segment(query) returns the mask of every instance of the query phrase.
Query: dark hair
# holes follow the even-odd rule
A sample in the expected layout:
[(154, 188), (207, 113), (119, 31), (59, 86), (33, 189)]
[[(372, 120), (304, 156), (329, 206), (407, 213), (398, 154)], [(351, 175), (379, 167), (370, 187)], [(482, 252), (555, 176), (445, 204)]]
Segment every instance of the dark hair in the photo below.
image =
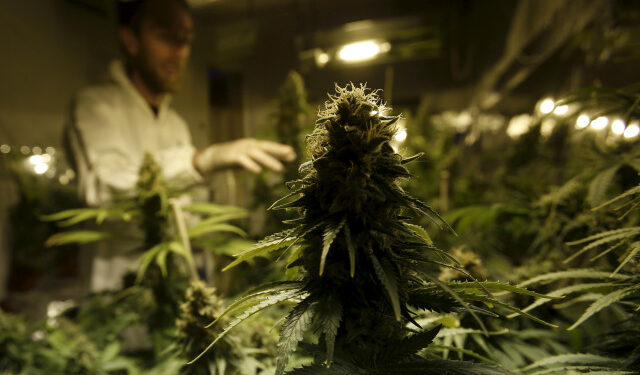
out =
[(190, 8), (185, 0), (117, 0), (117, 18), (119, 26), (128, 26), (137, 31), (140, 27), (141, 21), (150, 18), (156, 19), (161, 18), (168, 8), (177, 6), (189, 12)]

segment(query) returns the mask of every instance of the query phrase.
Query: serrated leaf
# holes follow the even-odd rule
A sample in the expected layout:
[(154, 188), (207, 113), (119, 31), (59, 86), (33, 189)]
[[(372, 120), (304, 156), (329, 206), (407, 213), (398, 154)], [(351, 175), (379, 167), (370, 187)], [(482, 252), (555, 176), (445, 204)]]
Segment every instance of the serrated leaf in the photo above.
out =
[(350, 276), (352, 279), (355, 275), (356, 255), (356, 248), (352, 237), (350, 228), (348, 223), (345, 223), (344, 231), (345, 235), (345, 239), (347, 246), (349, 258), (350, 266)]
[(588, 364), (597, 365), (612, 365), (619, 364), (619, 360), (592, 354), (586, 354), (579, 353), (575, 354), (562, 354), (542, 359), (531, 364), (521, 370), (525, 371), (539, 367), (543, 367), (559, 365), (571, 364), (590, 365)]
[(462, 282), (451, 282), (446, 284), (456, 290), (461, 289), (463, 290), (468, 288), (471, 289), (477, 288), (499, 290), (507, 291), (518, 294), (527, 295), (539, 298), (554, 299), (560, 299), (564, 297), (557, 295), (552, 295), (548, 294), (546, 295), (534, 292), (527, 289), (502, 282), (492, 282), (486, 281), (482, 282), (478, 281), (466, 281)]
[[(280, 198), (273, 203), (267, 210), (275, 210), (280, 209), (281, 205), (281, 202), (285, 201), (290, 198), (301, 193), (303, 190), (303, 188), (299, 188)], [(296, 200), (293, 201), (297, 201), (297, 198)], [(287, 202), (285, 205), (288, 204)]]
[(319, 270), (319, 275), (322, 276), (323, 274), (327, 256), (329, 252), (331, 245), (337, 236), (344, 225), (346, 220), (347, 219), (343, 218), (340, 223), (334, 226), (330, 224), (326, 226), (324, 231), (323, 238), (323, 247), (321, 255)]
[(626, 198), (637, 194), (640, 194), (640, 185), (637, 186), (630, 189), (629, 189), (615, 197), (603, 203), (598, 206), (593, 208), (592, 210), (597, 210)]
[(421, 226), (409, 223), (405, 223), (403, 224), (416, 233), (422, 238), (424, 239), (427, 244), (432, 245), (433, 245), (433, 242), (430, 236), (426, 230), (422, 227)]
[(611, 275), (610, 272), (604, 272), (593, 269), (572, 269), (570, 270), (553, 272), (537, 276), (518, 284), (517, 287), (523, 287), (543, 281), (550, 281), (562, 279), (574, 279), (578, 278), (583, 279), (607, 279), (611, 278), (618, 279), (627, 279), (631, 276), (621, 274)]
[(591, 305), (587, 308), (583, 314), (568, 330), (573, 330), (585, 321), (598, 312), (614, 303), (615, 303), (621, 300), (638, 289), (639, 288), (635, 286), (630, 286), (632, 287), (623, 288), (607, 294), (598, 299)]
[(263, 300), (269, 297), (269, 295), (276, 294), (294, 292), (299, 293), (302, 287), (302, 283), (295, 281), (276, 281), (259, 286), (249, 291), (245, 295), (238, 299), (230, 305), (212, 322), (208, 324), (205, 328), (208, 328), (214, 325), (223, 318), (227, 316), (232, 315), (251, 306), (258, 304)]
[(630, 248), (622, 262), (618, 265), (618, 267), (612, 272), (612, 276), (618, 273), (628, 262), (640, 252), (640, 242), (635, 242), (630, 245)]
[(304, 332), (310, 327), (315, 311), (315, 303), (308, 298), (306, 299), (294, 307), (294, 308), (285, 319), (280, 334), (280, 338), (278, 344), (278, 356), (276, 360), (276, 375), (282, 375), (289, 358), (296, 349), (299, 342), (303, 340)]
[(233, 328), (251, 316), (269, 307), (290, 299), (301, 293), (298, 290), (287, 293), (283, 293), (271, 296), (263, 300), (259, 303), (247, 309), (237, 316), (232, 319), (225, 328), (198, 356), (197, 356), (186, 364), (191, 364), (197, 361), (205, 354)]
[(428, 331), (424, 331), (414, 334), (403, 339), (399, 342), (389, 346), (383, 355), (382, 359), (383, 363), (395, 363), (410, 359), (421, 350), (430, 345), (438, 334), (442, 326), (439, 325)]
[(292, 236), (295, 230), (299, 229), (301, 227), (295, 227), (297, 228), (289, 229), (284, 231), (267, 237), (260, 241), (250, 248), (236, 255), (236, 259), (224, 268), (223, 271), (225, 271), (244, 261), (293, 244), (296, 240), (295, 236)]
[(319, 322), (319, 328), (324, 336), (326, 344), (326, 360), (327, 366), (330, 366), (333, 360), (333, 357), (335, 345), (335, 341), (342, 318), (342, 306), (339, 301), (331, 296), (321, 302), (318, 307), (316, 315)]
[(386, 264), (383, 266), (375, 255), (370, 254), (370, 258), (372, 262), (374, 270), (378, 279), (386, 291), (393, 309), (396, 320), (401, 321), (401, 313), (396, 276), (394, 275), (394, 271), (389, 268)]

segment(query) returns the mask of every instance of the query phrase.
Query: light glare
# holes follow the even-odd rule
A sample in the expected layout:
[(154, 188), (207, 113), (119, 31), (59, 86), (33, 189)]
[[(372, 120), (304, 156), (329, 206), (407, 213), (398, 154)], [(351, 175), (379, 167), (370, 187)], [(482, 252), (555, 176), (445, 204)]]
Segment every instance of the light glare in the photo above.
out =
[(380, 46), (376, 43), (372, 41), (364, 41), (346, 45), (340, 49), (338, 54), (339, 58), (347, 62), (352, 62), (365, 60), (370, 59), (374, 57), (380, 53)]
[(563, 115), (567, 113), (569, 109), (569, 106), (567, 105), (561, 105), (557, 107), (556, 107), (553, 112), (557, 115)]
[(600, 130), (605, 129), (609, 122), (609, 120), (607, 117), (603, 116), (602, 116), (595, 119), (591, 122), (591, 127), (592, 127), (597, 130)]
[(39, 175), (44, 174), (49, 168), (48, 164), (44, 163), (39, 163), (34, 165), (34, 172)]
[(407, 137), (407, 133), (406, 129), (401, 129), (395, 134), (394, 139), (399, 142), (403, 142)]
[(625, 125), (623, 121), (619, 119), (616, 120), (612, 122), (611, 128), (612, 132), (617, 135), (621, 135), (624, 133), (625, 129)]
[(632, 138), (638, 136), (640, 133), (640, 127), (638, 126), (639, 125), (635, 123), (630, 125), (625, 129), (624, 134), (624, 138)]
[(540, 109), (541, 113), (546, 114), (551, 113), (554, 109), (555, 105), (554, 101), (550, 98), (547, 98), (542, 101), (540, 105)]
[(590, 122), (590, 117), (587, 115), (583, 114), (578, 117), (576, 121), (576, 127), (579, 128), (584, 128), (588, 126)]

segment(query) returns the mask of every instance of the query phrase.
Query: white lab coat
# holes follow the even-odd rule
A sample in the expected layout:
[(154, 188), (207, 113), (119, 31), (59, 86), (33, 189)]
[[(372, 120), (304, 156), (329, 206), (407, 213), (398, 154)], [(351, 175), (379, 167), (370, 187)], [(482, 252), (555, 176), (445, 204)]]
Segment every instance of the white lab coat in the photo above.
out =
[[(202, 177), (194, 168), (192, 161), (195, 152), (186, 123), (169, 105), (170, 97), (163, 101), (156, 115), (128, 78), (123, 65), (119, 60), (110, 65), (108, 79), (105, 83), (82, 90), (76, 97), (72, 106), (67, 134), (77, 172), (79, 193), (82, 199), (90, 206), (108, 205), (116, 194), (132, 195), (138, 176), (138, 172), (145, 153), (150, 152), (161, 166), (165, 180), (173, 188), (184, 188), (201, 181)], [(137, 244), (129, 240), (118, 238), (108, 242), (99, 243), (87, 249), (87, 255), (82, 268), (91, 268), (90, 274), (85, 275), (90, 291), (115, 290), (121, 288), (121, 279), (124, 274), (135, 267), (135, 260), (141, 254), (130, 252)], [(111, 232), (119, 233), (123, 237), (139, 234), (129, 225), (112, 225)]]
[(124, 194), (131, 193), (137, 181), (139, 168), (146, 152), (150, 152), (162, 167), (165, 180), (172, 187), (183, 188), (201, 181), (202, 177), (195, 169), (192, 162), (195, 151), (186, 122), (169, 106), (170, 98), (166, 97), (155, 116), (150, 106), (140, 94), (130, 81), (121, 62), (115, 60), (109, 67), (109, 81), (104, 84), (85, 89), (78, 94), (73, 104), (69, 139), (72, 147), (79, 179), (79, 192), (86, 203), (91, 206), (101, 206), (110, 202), (115, 194)]

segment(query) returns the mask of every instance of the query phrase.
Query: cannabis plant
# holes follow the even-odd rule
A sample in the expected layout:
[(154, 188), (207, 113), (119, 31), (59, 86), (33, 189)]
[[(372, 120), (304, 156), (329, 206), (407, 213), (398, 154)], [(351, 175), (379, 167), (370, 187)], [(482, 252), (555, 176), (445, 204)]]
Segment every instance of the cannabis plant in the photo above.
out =
[(254, 289), (231, 305), (213, 324), (218, 324), (222, 317), (231, 317), (226, 327), (209, 346), (214, 345), (225, 337), (227, 332), (248, 317), (268, 307), (284, 301), (296, 303), (281, 325), (276, 374), (282, 374), (289, 358), (310, 329), (319, 335), (319, 347), (305, 347), (318, 358), (314, 365), (293, 370), (290, 374), (499, 374), (502, 370), (472, 363), (419, 357), (416, 353), (428, 345), (437, 334), (439, 327), (424, 331), (414, 331), (406, 326), (412, 321), (416, 329), (420, 328), (413, 318), (414, 310), (467, 311), (477, 318), (476, 313), (494, 314), (470, 303), (477, 301), (517, 310), (487, 294), (487, 289), (517, 290), (504, 283), (444, 282), (437, 279), (437, 268), (441, 266), (464, 272), (448, 254), (434, 246), (425, 229), (410, 222), (424, 216), (444, 227), (448, 226), (433, 209), (404, 191), (400, 182), (412, 177), (405, 165), (421, 156), (401, 157), (390, 145), (399, 116), (391, 115), (376, 94), (363, 87), (350, 86), (338, 87), (319, 115), (314, 131), (307, 138), (307, 147), (311, 160), (300, 166), (301, 178), (288, 183), (292, 192), (273, 204), (272, 209), (294, 209), (299, 217), (286, 221), (294, 227), (270, 236), (240, 254), (227, 268), (251, 258), (282, 248), (291, 251), (288, 267), (299, 269), (297, 280), (276, 282)]

